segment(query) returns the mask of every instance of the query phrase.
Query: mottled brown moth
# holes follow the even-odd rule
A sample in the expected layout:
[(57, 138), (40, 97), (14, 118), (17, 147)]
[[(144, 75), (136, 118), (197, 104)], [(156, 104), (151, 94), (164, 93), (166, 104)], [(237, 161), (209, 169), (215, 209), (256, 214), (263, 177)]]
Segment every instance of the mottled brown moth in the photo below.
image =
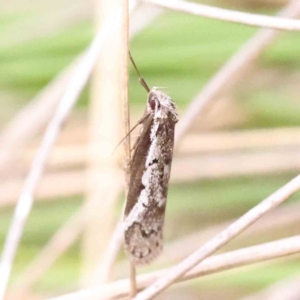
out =
[(133, 148), (134, 152), (129, 166), (130, 172), (129, 189), (125, 208), (124, 221), (124, 226), (125, 248), (130, 258), (136, 265), (149, 263), (158, 256), (162, 249), (163, 245), (163, 229), (169, 180), (173, 153), (175, 124), (177, 123), (178, 117), (175, 105), (171, 98), (165, 93), (154, 88), (150, 90), (145, 82), (141, 77), (139, 72), (130, 54), (130, 58), (139, 76), (140, 83), (144, 86), (148, 93), (146, 109), (144, 115), (139, 123), (141, 125), (140, 134)]

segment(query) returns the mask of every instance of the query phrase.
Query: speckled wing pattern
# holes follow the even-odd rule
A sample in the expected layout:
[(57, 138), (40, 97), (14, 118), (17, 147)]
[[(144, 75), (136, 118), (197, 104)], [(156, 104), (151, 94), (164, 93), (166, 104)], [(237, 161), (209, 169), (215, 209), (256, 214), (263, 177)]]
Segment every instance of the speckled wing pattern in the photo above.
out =
[(163, 229), (169, 179), (173, 153), (175, 125), (178, 119), (175, 105), (169, 96), (163, 92), (152, 89), (148, 95), (148, 100), (145, 115), (149, 115), (142, 124), (141, 132), (137, 142), (130, 166), (131, 170), (129, 190), (125, 210), (124, 224), (125, 248), (131, 260), (136, 264), (144, 264), (149, 263), (158, 256), (162, 249), (163, 235)]

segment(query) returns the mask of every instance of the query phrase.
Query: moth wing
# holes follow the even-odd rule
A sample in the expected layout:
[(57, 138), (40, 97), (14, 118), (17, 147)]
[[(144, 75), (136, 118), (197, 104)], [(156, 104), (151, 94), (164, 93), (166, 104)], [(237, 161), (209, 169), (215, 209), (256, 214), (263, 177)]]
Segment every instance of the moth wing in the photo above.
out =
[[(151, 262), (161, 252), (163, 235), (162, 233), (166, 204), (168, 184), (170, 173), (173, 152), (174, 132), (175, 123), (168, 119), (151, 120), (150, 126), (145, 124), (144, 136), (140, 139), (138, 147), (135, 152), (132, 163), (132, 170), (130, 186), (125, 211), (125, 243), (127, 252), (130, 254), (132, 260), (137, 264), (143, 264)], [(155, 130), (155, 138), (153, 133)]]

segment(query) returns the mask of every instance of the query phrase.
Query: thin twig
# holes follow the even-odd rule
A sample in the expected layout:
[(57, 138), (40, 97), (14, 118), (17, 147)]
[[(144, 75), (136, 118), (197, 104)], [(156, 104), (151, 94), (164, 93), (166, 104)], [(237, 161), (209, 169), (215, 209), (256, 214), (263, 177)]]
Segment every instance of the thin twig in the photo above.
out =
[(295, 138), (295, 136), (300, 136), (300, 127), (294, 127), (286, 128), (282, 128), (265, 128), (245, 130), (224, 131), (192, 133), (186, 135), (183, 142), (180, 145), (178, 151), (183, 154), (188, 155), (201, 152), (204, 153), (220, 152), (227, 151), (238, 152), (246, 150), (263, 150), (267, 148), (278, 148), (285, 149), (289, 147), (300, 147), (300, 140)]
[[(300, 161), (298, 158), (299, 148), (293, 148), (291, 147), (286, 149), (270, 150), (268, 149), (263, 151), (257, 152), (244, 151), (232, 153), (215, 153), (204, 155), (181, 157), (175, 160), (172, 166), (172, 172), (171, 182), (188, 182), (193, 180), (206, 179), (224, 178), (228, 177), (261, 175), (266, 174), (270, 174), (292, 172), (299, 172), (300, 168)], [(185, 169), (185, 173), (181, 171)]]
[[(123, 95), (122, 99), (123, 105), (123, 115), (124, 125), (126, 137), (124, 144), (125, 156), (125, 162), (127, 167), (126, 172), (126, 186), (125, 195), (127, 196), (129, 188), (130, 180), (130, 169), (131, 151), (130, 134), (126, 134), (130, 132), (130, 114), (128, 96), (128, 55), (129, 51), (128, 44), (129, 36), (128, 38), (129, 30), (129, 17), (127, 12), (128, 10), (128, 1), (124, 1), (124, 22), (123, 27), (124, 25), (123, 36), (123, 47), (125, 51), (123, 58), (124, 63), (123, 68), (123, 80), (124, 78), (123, 87)], [(136, 276), (136, 271), (134, 263), (128, 258), (130, 271), (129, 273), (130, 277), (130, 298), (134, 297), (137, 293)]]
[(142, 0), (146, 3), (150, 3), (156, 5), (160, 7), (166, 8), (177, 11), (210, 18), (226, 21), (242, 24), (253, 26), (284, 30), (295, 31), (300, 31), (300, 21), (284, 18), (261, 15), (237, 11), (219, 8), (196, 3), (186, 1), (178, 0)]
[[(300, 164), (299, 155), (300, 147), (286, 147), (282, 149), (265, 149), (262, 151), (238, 151), (239, 147), (233, 152), (207, 153), (203, 155), (193, 155), (177, 156), (172, 165), (172, 175), (170, 179), (170, 183), (180, 183), (193, 181), (201, 179), (205, 179), (228, 178), (238, 176), (250, 176), (272, 174), (285, 174), (293, 172), (296, 173), (300, 171)], [(80, 164), (81, 166), (85, 163), (83, 159), (72, 158), (72, 153), (68, 156), (65, 156), (66, 160), (70, 159), (70, 163), (65, 163), (62, 161), (63, 157), (59, 158), (58, 162), (55, 157), (49, 164), (50, 169), (56, 162), (62, 167), (45, 174), (39, 186), (36, 196), (39, 201), (50, 201), (57, 197), (82, 196), (86, 190), (85, 179), (85, 175), (81, 168), (73, 168)], [(22, 179), (15, 179), (4, 182), (0, 182), (0, 207), (11, 205), (15, 203), (23, 185)], [(74, 169), (65, 171), (66, 167)], [(181, 172), (184, 168), (185, 172)]]
[(130, 279), (130, 298), (132, 298), (136, 296), (138, 290), (137, 290), (136, 273), (136, 268), (133, 262), (129, 261), (130, 266), (130, 271), (129, 275)]
[[(300, 140), (295, 138), (295, 136), (300, 136), (300, 127), (280, 128), (266, 128), (251, 130), (220, 131), (192, 133), (187, 134), (178, 148), (178, 153), (182, 156), (189, 156), (192, 154), (212, 154), (219, 153), (223, 154), (229, 152), (235, 154), (245, 150), (258, 151), (278, 150), (283, 151), (290, 149), (297, 149), (300, 145)], [(85, 122), (79, 122), (79, 127), (64, 131), (66, 137), (62, 139), (63, 145), (58, 145), (54, 147), (49, 164), (50, 171), (57, 169), (66, 169), (86, 165), (87, 156), (87, 145), (77, 141), (80, 135), (86, 135), (86, 131), (81, 128), (85, 126)], [(32, 160), (34, 154), (36, 149), (32, 148), (22, 154), (21, 168), (27, 167)], [(75, 145), (68, 145), (73, 142)], [(64, 141), (68, 142), (67, 146)]]
[[(176, 282), (179, 282), (196, 278), (226, 270), (228, 270), (247, 265), (295, 254), (300, 253), (300, 236), (297, 236), (288, 238), (237, 250), (223, 254), (212, 256), (204, 261)], [(88, 299), (96, 296), (98, 300), (123, 297), (129, 295), (128, 279), (123, 279), (112, 283), (92, 289), (84, 290), (48, 299), (51, 300), (75, 300)], [(165, 269), (137, 276), (138, 290), (143, 289), (168, 272), (171, 269)]]
[[(185, 113), (181, 118), (177, 128), (175, 138), (176, 144), (180, 142), (188, 130), (201, 113), (204, 113), (207, 108), (212, 105), (213, 102), (220, 93), (228, 89), (239, 82), (239, 78), (242, 78), (241, 74), (247, 71), (251, 67), (253, 63), (269, 45), (280, 33), (279, 31), (268, 29), (262, 29), (246, 43), (245, 43), (239, 51), (233, 55), (231, 59), (222, 67), (206, 85), (202, 91), (193, 100), (187, 109)], [(300, 2), (297, 0), (293, 0), (283, 10), (282, 9), (278, 15), (291, 18), (298, 16), (300, 12)]]
[(290, 197), (292, 195), (300, 189), (300, 175), (292, 179), (292, 180), (249, 211), (228, 227), (181, 262), (176, 266), (170, 269), (170, 270), (167, 274), (163, 276), (152, 285), (136, 296), (134, 299), (141, 300), (151, 299), (167, 288), (174, 282), (181, 277), (207, 257), (219, 249), (263, 216), (268, 212)]
[(30, 212), (33, 202), (33, 194), (44, 170), (45, 164), (50, 151), (62, 126), (71, 110), (76, 102), (79, 95), (87, 81), (102, 45), (104, 39), (113, 25), (115, 19), (120, 14), (118, 9), (108, 20), (96, 37), (75, 73), (64, 95), (59, 104), (55, 114), (48, 126), (41, 144), (25, 182), (24, 187), (18, 201), (10, 228), (5, 242), (0, 265), (0, 299), (3, 300), (6, 290), (8, 281), (10, 276), (13, 260), (22, 235), (25, 222)]

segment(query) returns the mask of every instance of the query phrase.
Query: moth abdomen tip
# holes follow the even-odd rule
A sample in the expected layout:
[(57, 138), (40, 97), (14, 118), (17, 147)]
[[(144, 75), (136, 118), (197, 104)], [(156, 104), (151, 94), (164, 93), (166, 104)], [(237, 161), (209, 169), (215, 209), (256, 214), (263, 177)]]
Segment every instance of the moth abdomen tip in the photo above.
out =
[(162, 251), (162, 244), (157, 244), (159, 245), (158, 247), (150, 248), (148, 249), (148, 253), (144, 255), (141, 252), (137, 251), (131, 252), (129, 253), (131, 261), (133, 261), (135, 265), (146, 265), (151, 263), (159, 256)]
[(162, 226), (154, 227), (144, 227), (139, 223), (136, 222), (129, 227), (125, 231), (125, 249), (128, 254), (130, 259), (134, 264), (139, 265), (148, 264), (152, 262), (161, 253), (163, 246)]

